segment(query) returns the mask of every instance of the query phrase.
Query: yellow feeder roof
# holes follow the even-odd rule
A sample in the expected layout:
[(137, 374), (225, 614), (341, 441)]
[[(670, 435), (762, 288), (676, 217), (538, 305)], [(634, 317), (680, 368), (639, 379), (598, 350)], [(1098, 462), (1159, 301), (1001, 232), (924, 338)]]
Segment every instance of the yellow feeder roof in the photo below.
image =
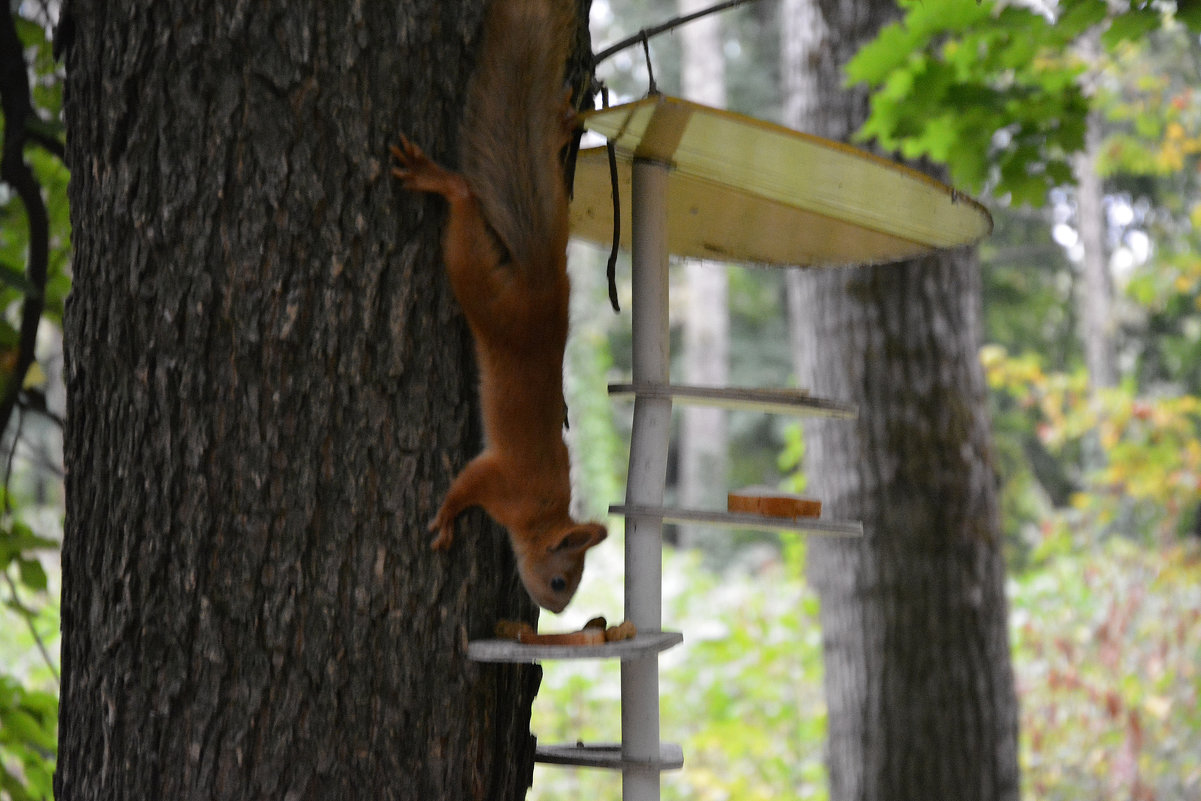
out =
[[(870, 264), (908, 259), (939, 249), (975, 243), (992, 232), (992, 218), (980, 203), (919, 172), (840, 143), (805, 134), (773, 124), (667, 96), (653, 96), (639, 101), (582, 115), (583, 126), (612, 140), (617, 150), (622, 222), (622, 246), (628, 248), (630, 233), (631, 164), (636, 158), (669, 163), (668, 242), (672, 254), (689, 257), (785, 266), (824, 266)], [(612, 240), (612, 204), (608, 158), (604, 147), (582, 150), (577, 161), (571, 221), (573, 236), (607, 246)]]

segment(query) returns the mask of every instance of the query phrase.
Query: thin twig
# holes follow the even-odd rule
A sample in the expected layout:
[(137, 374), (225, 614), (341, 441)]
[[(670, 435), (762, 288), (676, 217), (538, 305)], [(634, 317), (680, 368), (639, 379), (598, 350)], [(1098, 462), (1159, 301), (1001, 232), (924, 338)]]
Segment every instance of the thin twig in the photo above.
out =
[(61, 140), (38, 125), (26, 125), (25, 132), (30, 142), (37, 144), (60, 161), (65, 162), (65, 145)]
[(34, 389), (26, 389), (17, 400), (20, 407), (26, 411), (40, 415), (60, 429), (65, 429), (65, 419), (60, 415), (49, 409), (44, 392)]
[(57, 685), (61, 685), (61, 679), (48, 648), (33, 622), (33, 612), (25, 607), (18, 595), (18, 589), (15, 582), (6, 569), (3, 573), (13, 598), (11, 605), (25, 621), (38, 648)]
[(16, 406), (17, 416), (17, 422), (16, 429), (13, 434), (11, 446), (6, 459), (3, 479), (4, 497), (4, 507), (6, 514), (12, 515), (13, 511), (11, 500), (11, 494), (8, 490), (11, 481), (16, 452), (19, 446), (20, 438), (23, 430), (24, 418), (23, 410)]

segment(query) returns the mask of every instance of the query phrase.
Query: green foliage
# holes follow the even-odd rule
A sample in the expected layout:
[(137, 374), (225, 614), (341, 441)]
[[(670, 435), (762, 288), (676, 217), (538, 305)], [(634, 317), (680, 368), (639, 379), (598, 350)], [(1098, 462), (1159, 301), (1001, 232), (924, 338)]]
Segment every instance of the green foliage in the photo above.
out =
[(11, 568), (15, 568), (17, 576), (16, 581), (34, 592), (44, 592), (47, 588), (47, 577), (41, 563), (35, 556), (35, 551), (57, 549), (58, 545), (56, 541), (36, 535), (28, 525), (20, 522), (14, 522), (7, 527), (0, 527), (0, 569), (6, 576)]
[[(1098, 31), (1100, 45), (1110, 52), (1117, 51), (1161, 28), (1166, 23), (1162, 4), (1133, 1), (1119, 10), (1099, 0), (1064, 0), (1056, 5), (1056, 17), (1052, 20), (1033, 8), (992, 0), (916, 0), (903, 3), (904, 19), (883, 28), (875, 40), (861, 50), (846, 68), (849, 80), (871, 88), (871, 114), (858, 135), (911, 159), (926, 157), (947, 166), (954, 181), (977, 192), (989, 186), (997, 196), (1008, 196), (1014, 205), (1042, 206), (1051, 187), (1071, 183), (1070, 155), (1083, 149), (1087, 115), (1097, 102), (1084, 80), (1092, 66), (1085, 55), (1087, 37)], [(1196, 26), (1195, 13), (1180, 15), (1185, 23)]]
[[(1197, 491), (1190, 454), (1196, 430), (1195, 398), (1201, 382), (1201, 275), (1197, 163), (1201, 154), (1201, 101), (1188, 79), (1201, 65), (1198, 39), (1160, 10), (1140, 12), (1137, 5), (1126, 15), (1098, 17), (1101, 4), (1068, 4), (1055, 27), (1115, 32), (1098, 40), (1100, 49), (1088, 66), (1089, 101), (1102, 142), (1096, 164), (1105, 179), (1108, 245), (1115, 285), (1114, 342), (1122, 371), (1120, 387), (1094, 395), (1087, 383), (1079, 334), (1079, 255), (1070, 243), (1079, 224), (1071, 186), (1050, 190), (1050, 209), (998, 209), (995, 236), (979, 248), (984, 269), (985, 341), (994, 343), (982, 351), (992, 384), (991, 403), (1000, 471), (1004, 477), (1002, 504), (1012, 555), (1021, 557), (1042, 526), (1089, 521), (1100, 536), (1111, 531), (1149, 542), (1166, 542), (1189, 529), (1196, 517)], [(1129, 34), (1153, 19), (1157, 26), (1137, 38)], [(1076, 48), (1076, 38), (1066, 38), (1067, 47)]]
[[(43, 189), (51, 232), (44, 318), (57, 325), (61, 324), (64, 301), (70, 287), (70, 230), (69, 209), (66, 192), (69, 173), (57, 158), (33, 146), (26, 146), (26, 158)], [(24, 268), (28, 243), (28, 229), (23, 204), (9, 192), (0, 195), (0, 308), (9, 308), (22, 299), (31, 287), (25, 276)], [(0, 317), (0, 349), (15, 348), (18, 337), (11, 321)]]
[(1074, 301), (1074, 268), (1066, 253), (1048, 234), (1052, 223), (1047, 210), (1001, 208), (994, 211), (994, 234), (979, 247), (983, 269), (985, 329), (986, 341), (1002, 344), (1013, 350), (1032, 350), (1044, 355), (1050, 365), (1059, 366), (1079, 360), (1081, 349), (1077, 334), (1077, 310)]
[[(790, 339), (785, 308), (786, 287), (784, 272), (737, 266), (726, 267), (729, 281), (730, 339), (730, 385), (742, 387), (772, 387), (789, 386), (793, 370)], [(788, 446), (793, 421), (783, 417), (735, 410), (727, 415), (728, 434), (729, 486), (738, 487), (776, 483), (788, 468), (780, 467), (778, 454)], [(739, 543), (762, 541), (757, 533), (736, 534), (732, 539), (727, 531), (719, 539)], [(734, 354), (748, 354), (742, 358)]]
[[(1201, 737), (1201, 550), (1195, 545), (1158, 550), (1138, 548), (1119, 538), (1095, 546), (1086, 528), (1062, 523), (1042, 530), (1031, 566), (1010, 582), (1011, 634), (1021, 707), (1021, 754), (1025, 797), (1048, 801), (1124, 801), (1131, 798), (1182, 799), (1201, 796), (1201, 753), (1194, 746)], [(822, 758), (826, 726), (817, 599), (801, 577), (805, 540), (785, 538), (779, 557), (767, 559), (755, 569), (714, 570), (694, 553), (665, 553), (666, 626), (685, 631), (685, 644), (664, 654), (661, 681), (662, 737), (684, 747), (685, 770), (664, 775), (664, 799), (827, 799), (828, 791)], [(546, 662), (543, 685), (535, 702), (532, 728), (542, 743), (616, 741), (620, 738), (617, 664)], [(619, 799), (620, 775), (605, 771), (538, 766), (530, 798)], [(576, 602), (583, 615), (620, 608), (620, 555), (616, 549), (597, 554), (601, 576), (591, 576)]]
[(1078, 80), (1085, 67), (1067, 53), (1070, 40), (1095, 20), (1100, 3), (1061, 4), (1065, 12), (1056, 25), (1029, 8), (966, 0), (927, 0), (905, 4), (904, 20), (884, 27), (875, 41), (863, 48), (846, 68), (849, 80), (872, 87), (871, 114), (859, 134), (862, 139), (876, 138), (885, 149), (898, 151), (908, 159), (926, 157), (948, 166), (954, 181), (976, 191), (995, 183), (997, 193), (1008, 193), (1015, 204), (1042, 205), (1049, 189), (1070, 179), (1069, 155), (1081, 148), (1088, 105)]
[(807, 477), (803, 469), (804, 459), (806, 450), (803, 426), (800, 422), (794, 422), (785, 429), (785, 447), (778, 459), (778, 467), (787, 474), (782, 484), (782, 488), (789, 492), (800, 493), (805, 491), (807, 484)]
[(56, 693), (29, 689), (8, 676), (0, 675), (0, 797), (14, 801), (39, 801), (52, 798), (52, 785), (57, 739), (58, 700)]
[[(1014, 357), (996, 345), (982, 350), (982, 359), (991, 388), (1008, 396), (1034, 419), (1038, 439), (1051, 453), (1073, 463), (1083, 463), (1069, 509), (1052, 512), (1087, 524), (1099, 535), (1107, 531), (1148, 537), (1167, 544), (1195, 523), (1194, 515), (1201, 498), (1201, 400), (1191, 395), (1161, 396), (1139, 393), (1132, 381), (1096, 392), (1090, 391), (1087, 376), (1081, 368), (1068, 372), (1044, 370), (1040, 356), (1030, 353)], [(1089, 448), (1101, 455), (1088, 460)]]
[[(664, 654), (660, 684), (662, 739), (683, 745), (685, 770), (663, 774), (664, 799), (801, 799), (823, 801), (828, 797), (823, 759), (826, 714), (822, 691), (822, 661), (816, 597), (800, 577), (805, 540), (791, 535), (782, 540), (783, 548), (763, 550), (759, 566), (717, 572), (707, 567), (699, 552), (665, 552), (665, 618), (667, 627), (685, 631), (685, 644)], [(617, 664), (547, 662), (531, 725), (542, 744), (620, 740), (619, 682)], [(571, 798), (620, 799), (620, 774), (596, 770), (575, 770), (539, 766), (530, 799)], [(591, 575), (574, 603), (582, 615), (621, 608), (620, 542), (588, 566)], [(571, 625), (544, 620), (548, 629)]]
[[(1104, 176), (1138, 175), (1155, 176), (1170, 179), (1160, 187), (1167, 205), (1175, 207), (1180, 201), (1179, 192), (1187, 185), (1180, 174), (1201, 151), (1201, 109), (1191, 77), (1199, 65), (1195, 37), (1178, 25), (1167, 25), (1138, 38), (1115, 45), (1095, 71), (1098, 77), (1094, 103), (1110, 127), (1100, 159), (1099, 170)], [(1173, 208), (1176, 213), (1187, 210)]]
[(1097, 550), (1081, 547), (1067, 527), (1047, 532), (1046, 541), (1060, 541), (1039, 550), (1057, 554), (1018, 578), (1012, 590), (1011, 626), (1021, 706), (1021, 753), (1025, 796), (1045, 801), (1144, 799), (1181, 799), (1201, 797), (1201, 753), (1195, 746), (1201, 737), (1201, 554), (1195, 546), (1149, 552), (1116, 538)]
[(0, 626), (0, 707), (0, 800), (19, 801), (50, 798), (56, 750), (58, 704), (52, 665), (47, 664), (46, 642), (58, 631), (57, 611), (48, 601), (48, 575), (38, 554), (50, 554), (57, 550), (58, 542), (37, 534), (25, 522), (10, 520), (0, 530)]
[[(30, 525), (42, 512), (41, 502), (13, 488), (32, 471), (26, 460), (8, 455), (5, 467), (6, 486), (2, 489), (3, 520), (0, 524), (0, 683), (0, 800), (17, 801), (51, 798), (57, 734), (56, 658), (50, 644), (58, 630), (57, 607), (51, 599), (52, 579), (46, 568), (58, 546), (57, 540), (38, 532), (58, 525)], [(53, 60), (46, 25), (17, 15), (14, 20), (30, 70), (30, 89), (36, 117), (23, 121), (28, 134), (23, 155), (41, 186), (50, 226), (49, 256), (42, 323), (60, 324), (69, 278), (70, 231), (66, 189), (68, 174), (60, 160), (33, 139), (61, 141), (62, 77)], [(14, 192), (1, 192), (0, 197), (0, 310), (0, 389), (10, 383), (20, 340), (17, 328), (20, 307), (26, 296), (35, 290), (25, 273), (29, 247), (29, 229), (24, 206)], [(46, 371), (36, 363), (25, 376), (26, 390), (46, 380)], [(19, 425), (10, 425), (4, 447), (16, 449), (11, 440), (23, 438)]]
[(671, 684), (671, 694), (665, 694), (674, 713), (665, 722), (686, 732), (683, 742), (689, 769), (676, 798), (815, 799), (826, 798), (824, 762), (820, 745), (826, 729), (826, 711), (821, 689), (822, 663), (817, 597), (800, 578), (805, 546), (800, 536), (785, 537), (782, 561), (768, 560), (754, 569), (734, 575), (734, 586), (727, 585), (720, 574), (709, 579), (713, 584), (688, 607), (694, 619), (682, 624), (695, 640), (665, 677)]
[(1138, 344), (1137, 379), (1144, 385), (1166, 384), (1183, 387), (1201, 387), (1201, 294), (1201, 259), (1193, 251), (1176, 254), (1167, 254), (1133, 276), (1125, 288), (1128, 297), (1141, 308), (1144, 314)]
[(624, 448), (614, 428), (606, 383), (613, 363), (607, 328), (613, 315), (608, 305), (603, 264), (595, 253), (579, 247), (569, 260), (573, 287), (570, 315), (572, 324), (564, 361), (564, 389), (570, 423), (567, 435), (575, 462), (573, 479), (576, 497), (586, 499), (587, 506), (580, 511), (583, 516), (602, 518), (607, 512), (608, 503), (620, 496), (619, 478), (623, 471)]

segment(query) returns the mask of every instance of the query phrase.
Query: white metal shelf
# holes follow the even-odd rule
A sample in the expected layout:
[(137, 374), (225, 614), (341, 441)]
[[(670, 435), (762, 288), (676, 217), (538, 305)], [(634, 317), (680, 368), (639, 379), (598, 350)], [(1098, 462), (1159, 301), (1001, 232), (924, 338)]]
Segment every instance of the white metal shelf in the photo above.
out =
[(614, 397), (640, 397), (666, 399), (686, 404), (713, 406), (729, 409), (757, 411), (763, 413), (830, 417), (852, 419), (858, 416), (858, 408), (853, 404), (810, 396), (805, 390), (791, 389), (766, 389), (637, 383), (615, 383), (608, 386), (609, 394)]
[[(804, 266), (874, 263), (911, 258), (938, 248), (972, 243), (989, 233), (993, 222), (982, 205), (919, 173), (837, 143), (657, 94), (637, 102), (584, 114), (584, 127), (608, 136), (621, 154), (618, 183), (629, 182), (628, 225), (620, 225), (632, 255), (632, 383), (609, 386), (610, 394), (635, 396), (625, 505), (609, 507), (612, 514), (626, 515), (625, 571), (626, 615), (641, 631), (658, 631), (662, 617), (662, 525), (665, 521), (843, 536), (862, 536), (862, 523), (663, 507), (673, 401), (783, 414), (856, 418), (855, 405), (815, 398), (802, 391), (671, 386), (667, 253), (705, 258), (718, 255), (742, 262)], [(623, 801), (659, 801), (658, 765), (672, 747), (660, 743), (658, 648), (621, 661), (622, 746), (558, 746), (545, 751), (570, 762), (623, 769)], [(575, 234), (608, 243), (613, 227), (609, 159), (598, 150), (578, 161), (571, 225)], [(510, 644), (523, 658), (504, 661), (535, 661), (533, 647)]]
[(630, 759), (623, 757), (621, 745), (616, 743), (592, 744), (577, 743), (564, 745), (540, 745), (536, 747), (535, 761), (557, 765), (621, 770), (629, 768), (638, 768), (662, 771), (680, 769), (683, 765), (683, 753), (680, 745), (669, 743), (661, 743), (658, 760)]
[(618, 659), (624, 661), (653, 655), (679, 644), (684, 640), (681, 632), (641, 632), (631, 639), (593, 645), (560, 645), (526, 644), (506, 639), (485, 639), (468, 642), (468, 659), (481, 662), (530, 663), (547, 660), (594, 659)]
[(690, 523), (731, 528), (775, 531), (786, 530), (819, 535), (855, 537), (863, 535), (862, 523), (857, 521), (841, 521), (816, 518), (781, 518), (742, 513), (734, 513), (717, 510), (704, 510), (646, 506), (610, 505), (609, 514), (637, 518), (650, 518), (672, 523)]

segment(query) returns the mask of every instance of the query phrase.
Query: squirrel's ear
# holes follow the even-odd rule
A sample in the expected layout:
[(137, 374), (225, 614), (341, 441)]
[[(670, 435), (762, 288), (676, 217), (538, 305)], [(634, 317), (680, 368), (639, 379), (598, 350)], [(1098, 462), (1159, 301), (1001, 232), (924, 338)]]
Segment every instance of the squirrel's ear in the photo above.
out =
[(603, 541), (607, 536), (607, 531), (604, 526), (596, 523), (584, 523), (570, 527), (558, 543), (550, 547), (552, 552), (560, 552), (570, 550), (583, 551)]

